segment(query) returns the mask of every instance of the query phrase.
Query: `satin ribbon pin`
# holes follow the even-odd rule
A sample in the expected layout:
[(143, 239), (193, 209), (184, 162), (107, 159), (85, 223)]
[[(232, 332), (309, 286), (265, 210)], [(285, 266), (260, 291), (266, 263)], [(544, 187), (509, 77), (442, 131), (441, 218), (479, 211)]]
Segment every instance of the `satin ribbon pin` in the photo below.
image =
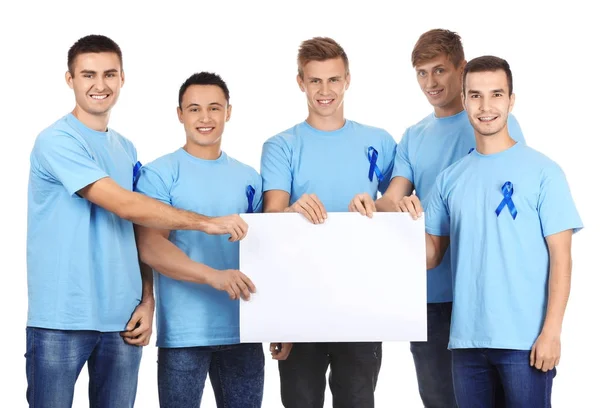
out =
[(370, 146), (367, 152), (368, 159), (370, 163), (369, 172), (369, 180), (373, 182), (373, 177), (374, 173), (375, 173), (379, 182), (382, 182), (383, 179), (383, 175), (377, 165), (378, 152), (374, 147)]
[(247, 213), (253, 213), (253, 202), (255, 194), (255, 189), (250, 185), (249, 184), (246, 188), (246, 195), (248, 202)]
[(513, 219), (516, 219), (517, 214), (517, 210), (511, 197), (512, 197), (514, 191), (512, 183), (510, 181), (506, 181), (502, 187), (502, 193), (504, 197), (503, 199), (495, 211), (496, 215), (499, 216), (503, 208), (507, 206), (510, 213)]

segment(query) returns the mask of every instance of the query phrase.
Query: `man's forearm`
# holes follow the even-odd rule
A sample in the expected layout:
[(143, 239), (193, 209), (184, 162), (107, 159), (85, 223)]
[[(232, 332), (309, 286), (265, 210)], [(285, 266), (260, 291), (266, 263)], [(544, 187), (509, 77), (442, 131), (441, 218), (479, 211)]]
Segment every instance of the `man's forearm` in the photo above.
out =
[(160, 229), (175, 230), (195, 230), (204, 231), (208, 225), (211, 218), (203, 215), (188, 211), (178, 209), (138, 193), (131, 193), (130, 199), (122, 207), (120, 216), (134, 223), (148, 227)]
[(562, 329), (563, 318), (570, 293), (571, 279), (571, 271), (572, 267), (570, 254), (562, 258), (556, 259), (551, 258), (550, 267), (550, 275), (548, 287), (548, 303), (546, 316), (542, 330), (554, 333), (560, 333)]
[(166, 238), (157, 235), (150, 237), (145, 237), (138, 239), (138, 248), (141, 260), (158, 272), (173, 279), (201, 284), (207, 284), (212, 273), (216, 272), (214, 269), (192, 260), (180, 249)]
[(154, 303), (153, 284), (153, 275), (152, 268), (144, 263), (140, 262), (141, 275), (142, 279), (142, 303), (147, 302)]

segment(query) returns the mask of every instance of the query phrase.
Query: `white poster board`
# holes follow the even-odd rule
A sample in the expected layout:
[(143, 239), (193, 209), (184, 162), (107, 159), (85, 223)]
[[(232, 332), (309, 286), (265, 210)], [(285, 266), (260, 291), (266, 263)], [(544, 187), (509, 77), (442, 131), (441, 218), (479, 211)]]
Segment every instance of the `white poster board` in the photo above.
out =
[(242, 342), (424, 341), (427, 335), (426, 312), (426, 269), (424, 217), (414, 221), (407, 213), (375, 213), (372, 219), (356, 213), (329, 213), (325, 224), (313, 225), (301, 215), (294, 213), (242, 214), (249, 227), (248, 234), (240, 243), (240, 270), (251, 278), (258, 289), (250, 301), (240, 301), (240, 333)]

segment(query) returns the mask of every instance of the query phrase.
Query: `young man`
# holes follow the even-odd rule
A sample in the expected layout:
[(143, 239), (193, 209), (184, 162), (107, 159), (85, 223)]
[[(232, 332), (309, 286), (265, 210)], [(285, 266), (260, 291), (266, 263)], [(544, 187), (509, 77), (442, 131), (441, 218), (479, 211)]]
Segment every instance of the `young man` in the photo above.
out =
[[(461, 95), (462, 71), (466, 62), (460, 36), (448, 30), (434, 29), (421, 35), (413, 49), (412, 62), (421, 89), (433, 107), (434, 112), (406, 130), (397, 148), (391, 184), (383, 197), (376, 202), (378, 211), (403, 211), (398, 202), (404, 197), (412, 195), (413, 188), (425, 204), (440, 172), (469, 153), (475, 146), (474, 132), (462, 104)], [(412, 342), (411, 346), (421, 398), (425, 408), (447, 408), (456, 406), (452, 384), (451, 356), (448, 345), (452, 304), (452, 285), (450, 257), (446, 256), (439, 267), (429, 271), (427, 276), (428, 338), (427, 342)], [(511, 114), (508, 118), (508, 130), (514, 140), (524, 142), (521, 130), (515, 118)]]
[[(297, 83), (307, 97), (308, 116), (305, 121), (271, 138), (264, 144), (261, 165), (264, 188), (264, 212), (299, 212), (316, 225), (325, 222), (328, 212), (360, 211), (364, 215), (372, 215), (377, 191), (384, 192), (392, 172), (395, 144), (393, 138), (384, 130), (367, 126), (345, 119), (343, 110), (344, 94), (350, 84), (348, 57), (341, 46), (332, 39), (320, 37), (304, 41), (299, 48)], [(381, 342), (375, 343), (310, 343), (271, 345), (272, 356), (279, 361), (282, 401), (286, 408), (300, 407), (307, 408), (323, 407), (327, 368), (332, 367), (329, 382), (333, 397), (333, 407), (374, 407), (374, 392), (381, 363)]]
[[(455, 295), (449, 346), (452, 350), (454, 385), (458, 405), (475, 408), (491, 406), (494, 400), (496, 378), (500, 378), (508, 407), (550, 408), (552, 382), (560, 356), (560, 337), (563, 318), (570, 289), (572, 234), (583, 227), (576, 209), (564, 174), (559, 166), (544, 155), (510, 138), (507, 121), (515, 100), (512, 90), (512, 74), (507, 62), (497, 57), (487, 56), (474, 59), (465, 66), (463, 77), (463, 100), (469, 119), (475, 130), (476, 150), (441, 173), (428, 201), (426, 219), (428, 268), (440, 263), (450, 239)], [(403, 199), (402, 206), (416, 216), (421, 210), (419, 200), (414, 196)]]
[[(160, 407), (199, 408), (207, 372), (210, 376), (218, 407), (257, 408), (261, 406), (264, 377), (264, 356), (261, 344), (240, 344), (239, 323), (239, 296), (247, 300), (255, 288), (249, 278), (239, 271), (239, 244), (230, 242), (223, 237), (210, 236), (196, 231), (175, 231), (137, 227), (140, 258), (156, 271), (158, 351), (158, 379)], [(229, 120), (232, 107), (229, 103), (229, 91), (226, 84), (217, 74), (203, 72), (192, 75), (182, 85), (179, 92), (178, 118), (185, 128), (186, 142), (183, 147), (143, 167), (135, 190), (169, 205), (216, 216), (262, 211), (262, 179), (254, 169), (235, 160), (220, 149), (225, 123)]]
[(143, 345), (149, 344), (154, 306), (151, 271), (143, 266), (141, 279), (132, 222), (158, 228), (181, 229), (198, 229), (211, 234), (230, 233), (233, 240), (242, 239), (248, 227), (238, 215), (216, 219), (176, 209), (131, 191), (139, 165), (135, 148), (127, 139), (108, 127), (110, 112), (117, 100), (124, 81), (121, 50), (115, 42), (105, 36), (91, 35), (80, 39), (69, 49), (66, 82), (74, 90), (76, 105), (74, 110), (40, 133), (31, 152), (28, 205), (28, 232), (27, 249), (29, 305), (27, 327), (26, 371), (28, 384), (27, 396), (30, 406), (71, 407), (75, 383), (83, 366), (87, 361), (90, 381), (89, 393), (90, 405), (97, 407), (132, 407), (135, 399), (138, 369)]

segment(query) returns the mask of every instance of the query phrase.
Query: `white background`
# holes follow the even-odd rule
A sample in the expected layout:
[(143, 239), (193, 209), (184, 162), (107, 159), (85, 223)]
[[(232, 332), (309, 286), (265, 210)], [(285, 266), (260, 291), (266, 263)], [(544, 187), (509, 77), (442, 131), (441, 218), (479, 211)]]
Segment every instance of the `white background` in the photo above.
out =
[[(233, 112), (224, 137), (224, 148), (230, 155), (258, 168), (262, 142), (306, 118), (305, 98), (295, 84), (297, 47), (302, 40), (325, 34), (340, 42), (349, 55), (353, 82), (346, 96), (346, 117), (387, 129), (398, 141), (405, 129), (432, 111), (419, 89), (410, 60), (411, 49), (421, 32), (440, 27), (460, 32), (468, 59), (490, 53), (507, 59), (513, 70), (516, 99), (515, 112), (529, 144), (556, 160), (565, 170), (586, 228), (574, 238), (573, 286), (563, 330), (563, 354), (555, 382), (554, 407), (591, 406), (597, 393), (597, 293), (599, 285), (597, 255), (599, 216), (597, 194), (599, 173), (597, 155), (592, 146), (598, 139), (597, 57), (598, 53), (597, 14), (588, 9), (594, 2), (573, 1), (555, 2), (415, 1), (410, 2), (350, 1), (194, 1), (186, 4), (173, 0), (155, 4), (148, 1), (53, 1), (3, 1), (0, 7), (1, 82), (0, 115), (2, 127), (1, 172), (3, 179), (1, 196), (3, 281), (0, 287), (0, 305), (3, 312), (0, 358), (1, 363), (0, 407), (25, 407), (25, 328), (27, 305), (25, 249), (26, 235), (26, 196), (30, 149), (37, 133), (73, 108), (75, 98), (63, 80), (68, 49), (77, 38), (94, 32), (109, 35), (122, 46), (127, 81), (111, 117), (111, 125), (135, 143), (143, 164), (184, 144), (184, 132), (176, 117), (178, 86), (194, 71), (208, 70), (220, 73), (230, 86)], [(386, 343), (377, 394), (377, 407), (419, 407), (419, 400), (411, 355), (407, 343)], [(137, 407), (157, 407), (155, 347), (146, 347), (139, 376)], [(275, 362), (267, 360), (264, 407), (279, 407), (278, 373)], [(76, 389), (75, 407), (87, 407), (87, 375), (84, 368)], [(207, 387), (202, 407), (214, 407), (211, 389)]]

